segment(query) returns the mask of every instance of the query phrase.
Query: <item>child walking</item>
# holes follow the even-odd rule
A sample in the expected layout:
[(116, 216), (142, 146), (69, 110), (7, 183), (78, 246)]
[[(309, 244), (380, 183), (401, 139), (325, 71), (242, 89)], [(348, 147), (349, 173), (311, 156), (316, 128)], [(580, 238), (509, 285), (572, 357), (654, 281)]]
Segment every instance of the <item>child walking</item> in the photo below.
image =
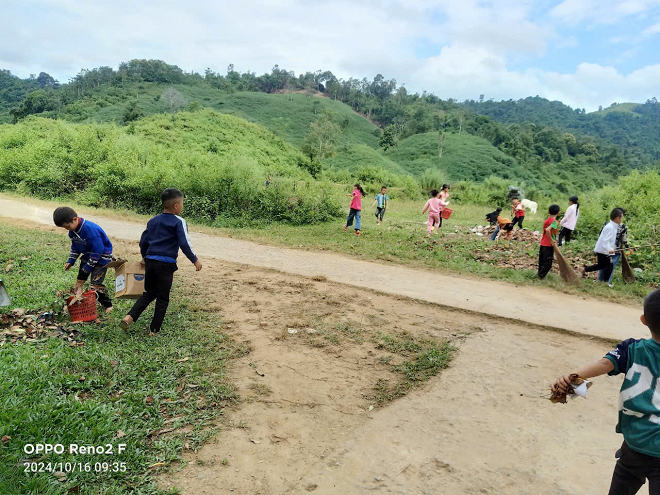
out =
[(380, 193), (376, 197), (373, 205), (371, 206), (376, 206), (376, 211), (375, 215), (377, 219), (377, 225), (381, 225), (386, 211), (388, 207), (389, 202), (389, 198), (387, 194), (387, 187), (383, 186)]
[(442, 207), (447, 204), (440, 198), (440, 192), (434, 189), (430, 192), (431, 198), (426, 203), (422, 211), (422, 215), (428, 211), (428, 219), (427, 236), (430, 237), (432, 231), (440, 226), (440, 214)]
[(136, 321), (151, 302), (156, 301), (154, 314), (150, 327), (150, 337), (160, 331), (168, 307), (174, 272), (178, 270), (177, 263), (179, 247), (189, 260), (194, 264), (197, 271), (202, 270), (202, 265), (192, 249), (185, 220), (179, 216), (183, 208), (184, 200), (183, 194), (179, 190), (170, 188), (163, 191), (161, 196), (163, 209), (163, 213), (156, 216), (149, 220), (140, 240), (140, 249), (145, 267), (145, 291), (135, 303), (129, 312), (119, 324), (122, 329), (127, 330), (132, 323)]
[(607, 282), (610, 287), (612, 286), (609, 282), (613, 269), (613, 262), (612, 257), (616, 251), (616, 240), (619, 227), (623, 220), (623, 211), (619, 208), (614, 208), (610, 214), (610, 221), (602, 229), (594, 250), (597, 257), (597, 264), (582, 267), (581, 271), (583, 275), (590, 272), (599, 271), (599, 282)]
[(559, 233), (558, 245), (562, 246), (565, 240), (566, 243), (570, 242), (574, 230), (579, 216), (579, 202), (577, 196), (571, 196), (569, 199), (569, 206), (564, 216), (560, 222), (561, 229)]
[(344, 228), (345, 232), (352, 225), (355, 218), (355, 232), (356, 236), (360, 236), (361, 232), (361, 201), (364, 191), (359, 183), (355, 183), (353, 193), (347, 196), (352, 198), (350, 205), (349, 214)]
[(515, 228), (516, 223), (519, 225), (519, 229), (523, 229), (523, 222), (525, 218), (525, 211), (524, 207), (518, 198), (512, 198), (512, 214), (514, 217), (513, 223)]
[(553, 247), (556, 243), (558, 224), (556, 218), (560, 211), (560, 207), (554, 204), (549, 207), (548, 213), (548, 217), (545, 221), (543, 227), (543, 235), (540, 243), (539, 256), (538, 277), (543, 280), (551, 270), (554, 257), (554, 252)]
[[(612, 375), (625, 374), (619, 395), (619, 408), (616, 432), (623, 434), (623, 441), (614, 470), (608, 495), (632, 495), (637, 493), (648, 478), (649, 482), (649, 493), (655, 495), (660, 494), (660, 293), (659, 289), (646, 296), (643, 307), (643, 314), (640, 318), (642, 324), (648, 327), (651, 338), (636, 340), (631, 338), (624, 341), (598, 361), (583, 366), (574, 372), (583, 380), (607, 374)], [(558, 377), (551, 387), (553, 391), (567, 392), (570, 386), (570, 375)]]
[(112, 301), (104, 284), (104, 280), (107, 272), (107, 265), (112, 259), (113, 246), (108, 237), (101, 227), (96, 224), (78, 216), (76, 212), (70, 207), (58, 207), (53, 214), (53, 220), (56, 226), (61, 227), (69, 231), (69, 237), (71, 241), (71, 248), (69, 256), (64, 266), (65, 272), (70, 269), (80, 257), (80, 267), (74, 288), (75, 294), (82, 294), (85, 282), (91, 277), (90, 284), (92, 290), (96, 291), (98, 302), (105, 308), (106, 314), (113, 310)]
[(449, 195), (450, 185), (448, 184), (443, 184), (442, 188), (439, 194), (439, 199), (443, 201), (443, 204), (440, 212), (439, 227), (442, 227), (443, 219), (441, 214), (444, 207), (449, 205)]

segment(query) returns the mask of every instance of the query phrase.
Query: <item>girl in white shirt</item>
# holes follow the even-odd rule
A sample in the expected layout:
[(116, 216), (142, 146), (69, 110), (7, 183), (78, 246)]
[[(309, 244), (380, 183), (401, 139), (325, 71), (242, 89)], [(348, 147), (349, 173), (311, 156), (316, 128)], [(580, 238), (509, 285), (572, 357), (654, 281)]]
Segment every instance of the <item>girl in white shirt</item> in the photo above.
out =
[(567, 244), (571, 239), (572, 234), (575, 229), (579, 214), (579, 204), (577, 196), (571, 196), (569, 199), (569, 207), (560, 223), (561, 229), (558, 238), (558, 245), (561, 247), (565, 239)]

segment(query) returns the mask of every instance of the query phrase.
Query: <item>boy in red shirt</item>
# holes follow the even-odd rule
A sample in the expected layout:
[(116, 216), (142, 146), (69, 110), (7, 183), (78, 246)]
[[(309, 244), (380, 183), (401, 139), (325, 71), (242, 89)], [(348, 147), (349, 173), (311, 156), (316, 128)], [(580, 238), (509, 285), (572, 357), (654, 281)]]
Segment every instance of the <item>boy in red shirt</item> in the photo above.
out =
[(543, 227), (543, 235), (540, 244), (539, 257), (538, 276), (540, 279), (544, 279), (551, 269), (554, 257), (553, 245), (555, 245), (559, 226), (556, 218), (560, 211), (560, 207), (554, 204), (549, 207), (548, 213), (548, 217), (545, 221)]
[(513, 225), (518, 224), (520, 229), (524, 228), (523, 227), (523, 222), (525, 218), (525, 212), (524, 207), (518, 198), (513, 198), (512, 203), (512, 213), (514, 217)]

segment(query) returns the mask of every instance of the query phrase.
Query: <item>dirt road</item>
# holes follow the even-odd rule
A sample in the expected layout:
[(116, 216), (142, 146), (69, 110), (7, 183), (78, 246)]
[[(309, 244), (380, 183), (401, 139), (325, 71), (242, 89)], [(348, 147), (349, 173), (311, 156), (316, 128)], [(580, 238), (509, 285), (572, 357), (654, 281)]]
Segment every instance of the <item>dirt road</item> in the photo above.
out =
[[(646, 336), (645, 328), (637, 322), (641, 310), (584, 297), (562, 294), (554, 290), (528, 287), (513, 294), (514, 284), (486, 280), (466, 279), (433, 272), (358, 260), (335, 254), (311, 252), (261, 245), (256, 243), (194, 232), (192, 227), (191, 236), (196, 253), (200, 256), (266, 268), (304, 276), (325, 276), (328, 280), (448, 306), (454, 308), (541, 325), (554, 327), (568, 331), (611, 340), (622, 340), (630, 337), (641, 338)], [(0, 215), (52, 225), (52, 209), (0, 196)], [(111, 237), (131, 241), (138, 241), (145, 225), (88, 215), (89, 220), (99, 221)]]

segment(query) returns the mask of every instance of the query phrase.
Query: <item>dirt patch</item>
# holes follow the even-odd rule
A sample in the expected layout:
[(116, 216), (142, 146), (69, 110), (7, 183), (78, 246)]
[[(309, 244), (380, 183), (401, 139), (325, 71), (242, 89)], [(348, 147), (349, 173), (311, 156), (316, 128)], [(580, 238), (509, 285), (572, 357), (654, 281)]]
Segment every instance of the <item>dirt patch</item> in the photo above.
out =
[[(598, 382), (598, 398), (564, 406), (550, 404), (547, 387), (554, 376), (579, 363), (600, 357), (608, 345), (441, 309), (437, 306), (265, 270), (210, 261), (198, 277), (186, 271), (186, 282), (209, 287), (201, 307), (223, 313), (225, 332), (248, 345), (252, 352), (236, 361), (231, 376), (243, 401), (231, 415), (231, 425), (221, 426), (217, 439), (197, 452), (186, 453), (187, 465), (176, 466), (161, 478), (163, 488), (179, 487), (184, 494), (250, 494), (357, 493), (368, 490), (389, 493), (526, 493), (529, 486), (543, 485), (539, 493), (601, 493), (606, 487), (618, 438), (614, 432), (617, 382)], [(407, 358), (391, 350), (402, 342), (451, 342), (459, 356), (449, 369), (400, 398), (378, 402), (379, 385), (399, 383), (402, 375), (393, 369)], [(386, 335), (403, 340), (385, 345), (373, 336)], [(590, 465), (586, 474), (579, 466)], [(568, 475), (556, 478), (557, 470)]]

